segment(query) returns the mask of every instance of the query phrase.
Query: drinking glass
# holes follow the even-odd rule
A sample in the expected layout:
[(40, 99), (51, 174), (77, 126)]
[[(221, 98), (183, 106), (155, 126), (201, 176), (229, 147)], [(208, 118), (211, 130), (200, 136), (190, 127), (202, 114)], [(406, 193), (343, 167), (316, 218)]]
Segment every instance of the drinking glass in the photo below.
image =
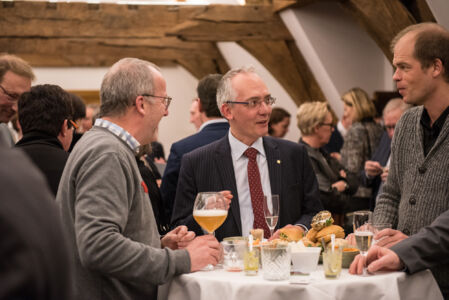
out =
[[(373, 232), (375, 236), (376, 234), (384, 229), (392, 228), (392, 224), (390, 223), (374, 223), (373, 226)], [(373, 244), (375, 244), (380, 240), (375, 239), (373, 239)]]
[(264, 196), (264, 200), (263, 207), (265, 219), (268, 226), (270, 230), (270, 238), (273, 234), (273, 232), (277, 224), (279, 215), (279, 195), (272, 195), (270, 196)]
[(327, 247), (323, 252), (323, 268), (324, 270), (325, 278), (332, 279), (336, 279), (340, 276), (342, 265), (342, 248), (340, 247), (335, 247), (333, 250), (332, 247)]
[[(221, 193), (217, 192), (200, 192), (196, 197), (193, 209), (193, 216), (196, 222), (210, 235), (214, 235), (215, 230), (221, 226), (225, 220), (227, 216), (228, 211), (227, 210), (226, 201), (224, 197)], [(211, 265), (207, 265), (203, 270), (212, 270), (215, 268)]]
[(367, 275), (366, 270), (366, 256), (368, 251), (371, 246), (373, 239), (374, 234), (372, 224), (372, 211), (357, 211), (353, 213), (353, 222), (354, 234), (356, 242), (357, 248), (359, 249), (360, 253), (363, 257), (364, 264), (363, 271), (363, 275), (365, 276)]
[(289, 279), (290, 275), (291, 261), (291, 253), (288, 245), (285, 245), (274, 247), (271, 245), (263, 245), (261, 249), (262, 262), (263, 268), (263, 278), (267, 280), (285, 280)]

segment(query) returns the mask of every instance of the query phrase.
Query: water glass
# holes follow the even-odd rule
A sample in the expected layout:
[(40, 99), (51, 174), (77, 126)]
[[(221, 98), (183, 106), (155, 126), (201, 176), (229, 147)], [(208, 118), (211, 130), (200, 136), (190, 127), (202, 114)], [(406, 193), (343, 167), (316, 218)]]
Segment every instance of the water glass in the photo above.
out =
[(323, 262), (324, 274), (326, 278), (331, 279), (336, 279), (340, 276), (342, 265), (342, 248), (340, 247), (332, 249), (331, 247), (325, 249), (323, 253)]
[(289, 247), (287, 245), (285, 246), (278, 245), (277, 247), (273, 247), (270, 245), (266, 245), (261, 248), (263, 271), (263, 278), (267, 280), (285, 280), (289, 279), (290, 273), (291, 259), (291, 255)]
[(233, 241), (222, 241), (221, 244), (223, 248), (223, 267), (226, 271), (233, 272), (242, 272), (244, 265), (244, 257), (246, 250), (246, 242), (242, 240), (235, 240)]
[[(374, 230), (373, 231), (374, 235), (376, 235), (376, 234), (384, 229), (392, 228), (392, 224), (390, 223), (375, 223), (372, 225)], [(380, 240), (375, 239), (373, 239), (373, 244), (375, 244)]]

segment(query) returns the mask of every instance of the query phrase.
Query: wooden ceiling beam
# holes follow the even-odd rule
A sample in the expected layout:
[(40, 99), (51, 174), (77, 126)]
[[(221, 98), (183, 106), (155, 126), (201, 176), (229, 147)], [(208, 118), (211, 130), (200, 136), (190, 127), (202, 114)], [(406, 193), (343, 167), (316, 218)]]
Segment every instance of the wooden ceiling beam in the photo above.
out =
[(390, 43), (396, 34), (406, 27), (416, 23), (414, 18), (402, 3), (398, 0), (378, 0), (374, 1), (370, 0), (339, 0), (339, 2), (344, 9), (351, 14), (356, 21), (365, 29), (390, 61), (392, 60), (392, 54), (390, 50)]
[(285, 41), (251, 40), (239, 41), (239, 44), (261, 62), (273, 76), (284, 88), (298, 106), (303, 103), (313, 100), (325, 100), (320, 88), (313, 76), (308, 66), (294, 43), (289, 44)]
[(187, 61), (197, 62), (186, 69), (198, 78), (210, 73), (215, 73), (219, 70), (225, 72), (229, 68), (215, 44), (210, 42), (181, 42), (172, 38), (165, 38), (149, 40), (137, 39), (82, 39), (52, 38), (48, 39), (40, 38), (0, 38), (0, 47), (3, 51), (16, 54), (28, 61), (34, 66), (68, 67), (73, 66), (109, 66), (124, 57), (136, 57), (154, 62), (159, 65), (174, 65), (178, 62)]

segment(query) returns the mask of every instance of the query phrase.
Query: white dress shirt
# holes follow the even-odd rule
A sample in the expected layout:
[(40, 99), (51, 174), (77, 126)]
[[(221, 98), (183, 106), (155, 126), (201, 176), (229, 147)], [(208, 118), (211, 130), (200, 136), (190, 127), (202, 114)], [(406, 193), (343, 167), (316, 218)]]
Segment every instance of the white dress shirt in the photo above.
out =
[[(249, 147), (235, 138), (232, 134), (230, 129), (228, 136), (230, 145), (233, 164), (239, 201), (240, 212), (242, 231), (242, 236), (248, 236), (252, 228), (253, 230), (254, 215), (251, 200), (247, 172), (248, 158), (243, 154)], [(261, 182), (264, 195), (271, 195), (271, 189), (268, 166), (265, 151), (263, 145), (263, 139), (259, 137), (250, 147), (254, 148), (259, 152), (257, 156), (257, 163), (261, 179)], [(270, 208), (272, 203), (267, 203)]]

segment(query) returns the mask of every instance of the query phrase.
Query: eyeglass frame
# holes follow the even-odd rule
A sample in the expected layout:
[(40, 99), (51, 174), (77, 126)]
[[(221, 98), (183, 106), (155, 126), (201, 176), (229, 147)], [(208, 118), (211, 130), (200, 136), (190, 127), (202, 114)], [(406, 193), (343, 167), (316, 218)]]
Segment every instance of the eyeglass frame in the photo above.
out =
[(319, 126), (328, 126), (332, 128), (334, 127), (334, 124), (332, 123), (319, 123)]
[(76, 130), (77, 129), (80, 127), (72, 120), (70, 119), (66, 119), (68, 120), (68, 124), (70, 124), (69, 129), (72, 127)]
[(225, 101), (225, 103), (230, 104), (242, 104), (247, 106), (250, 108), (254, 108), (259, 107), (264, 103), (267, 105), (271, 106), (275, 104), (276, 100), (276, 98), (270, 95), (261, 100), (260, 99), (254, 100), (256, 99), (250, 99), (247, 101), (230, 101), (232, 100)]
[(17, 103), (19, 98), (20, 98), (20, 95), (18, 94), (12, 94), (5, 89), (1, 84), (0, 87), (5, 95), (8, 97), (8, 101), (12, 102), (13, 103)]
[(159, 96), (148, 94), (143, 94), (140, 96), (147, 97), (153, 97), (163, 99), (163, 103), (165, 106), (167, 110), (170, 104), (173, 99), (173, 98), (169, 96), (163, 97), (165, 96)]
[(396, 124), (392, 124), (394, 125), (385, 125), (383, 126), (385, 130), (394, 130), (396, 126)]

